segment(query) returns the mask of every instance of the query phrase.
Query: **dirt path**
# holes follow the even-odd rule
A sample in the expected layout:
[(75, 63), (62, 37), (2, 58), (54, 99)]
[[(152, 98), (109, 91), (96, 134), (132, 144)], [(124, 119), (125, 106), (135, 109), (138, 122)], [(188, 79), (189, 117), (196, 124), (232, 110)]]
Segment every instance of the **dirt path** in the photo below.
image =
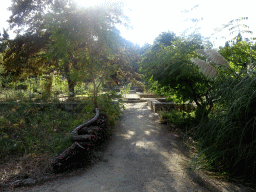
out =
[(117, 128), (116, 135), (112, 138), (104, 155), (105, 160), (97, 163), (91, 167), (83, 174), (46, 183), (43, 185), (27, 189), (17, 189), (14, 191), (29, 191), (52, 192), (116, 192), (135, 192), (140, 191), (145, 192), (180, 191), (218, 191), (217, 187), (206, 182), (201, 178), (195, 178), (195, 174), (192, 170), (189, 175), (186, 168), (189, 159), (186, 155), (180, 138), (174, 133), (169, 131), (167, 127), (159, 123), (157, 114), (151, 112), (145, 103), (131, 103), (126, 105), (126, 108)]

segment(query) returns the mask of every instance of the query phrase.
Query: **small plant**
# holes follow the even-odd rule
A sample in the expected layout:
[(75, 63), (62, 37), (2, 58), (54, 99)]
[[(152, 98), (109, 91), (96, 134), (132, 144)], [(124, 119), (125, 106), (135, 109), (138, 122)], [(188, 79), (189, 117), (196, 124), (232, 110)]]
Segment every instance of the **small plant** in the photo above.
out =
[(126, 97), (126, 95), (129, 94), (130, 91), (131, 83), (127, 84), (129, 85), (124, 85), (123, 88), (120, 89), (121, 94), (125, 99)]
[(100, 108), (101, 111), (107, 114), (109, 123), (109, 125), (114, 125), (118, 122), (115, 121), (120, 117), (121, 113), (121, 108), (124, 108), (124, 106), (122, 102), (120, 101), (113, 102), (112, 99), (113, 98), (119, 98), (119, 96), (113, 92), (112, 93), (111, 95), (110, 93), (102, 94), (102, 95), (98, 97), (98, 101)]

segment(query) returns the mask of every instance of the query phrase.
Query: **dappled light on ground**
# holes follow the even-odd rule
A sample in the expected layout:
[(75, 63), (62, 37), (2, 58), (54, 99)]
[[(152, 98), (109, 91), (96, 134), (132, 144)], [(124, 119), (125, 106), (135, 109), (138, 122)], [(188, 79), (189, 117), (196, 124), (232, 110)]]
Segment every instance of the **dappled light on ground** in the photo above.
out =
[[(118, 191), (140, 191), (144, 192), (161, 191), (175, 191), (179, 192), (202, 191), (222, 191), (220, 189), (203, 178), (194, 171), (189, 169), (189, 160), (186, 149), (184, 148), (183, 143), (179, 136), (165, 125), (161, 124), (158, 119), (158, 115), (147, 109), (146, 103), (126, 104), (126, 108), (116, 128), (116, 133), (105, 152), (103, 157), (104, 161), (99, 162), (92, 167), (88, 169), (85, 173), (73, 178), (63, 179), (37, 188), (31, 191), (56, 191), (60, 192), (75, 191), (86, 191), (90, 192), (107, 191), (111, 192)], [(235, 191), (233, 190), (225, 190), (228, 191)]]

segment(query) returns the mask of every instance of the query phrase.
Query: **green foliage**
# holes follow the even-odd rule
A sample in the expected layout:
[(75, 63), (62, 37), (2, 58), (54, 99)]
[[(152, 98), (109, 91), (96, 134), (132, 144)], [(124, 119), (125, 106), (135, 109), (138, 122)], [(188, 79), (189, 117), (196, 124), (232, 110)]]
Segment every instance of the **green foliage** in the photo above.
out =
[[(232, 46), (227, 46), (219, 51), (227, 60), (231, 62), (231, 70), (228, 62), (215, 51), (198, 49), (200, 43), (196, 45), (191, 40), (179, 38), (169, 46), (159, 45), (157, 50), (150, 49), (144, 53), (141, 67), (147, 79), (152, 90), (165, 93), (169, 91), (169, 99), (172, 100), (180, 99), (184, 101), (193, 101), (198, 105), (192, 117), (185, 113), (176, 111), (166, 112), (160, 112), (163, 119), (167, 119), (173, 124), (191, 133), (196, 141), (200, 154), (200, 161), (208, 162), (208, 165), (216, 170), (235, 175), (239, 175), (243, 174), (255, 179), (255, 170), (256, 166), (255, 155), (256, 142), (255, 127), (256, 86), (255, 77), (254, 47), (249, 43), (241, 41)], [(193, 61), (197, 66), (189, 62), (191, 56), (195, 58)], [(195, 54), (196, 49), (202, 56)], [(212, 73), (211, 69), (217, 70), (215, 74)], [(250, 65), (251, 71), (247, 70), (248, 65)], [(201, 60), (205, 57), (208, 61)], [(210, 74), (213, 74), (210, 79)]]
[[(8, 42), (9, 50), (6, 51), (4, 59), (6, 70), (14, 72), (16, 78), (21, 75), (25, 77), (31, 74), (40, 74), (44, 73), (48, 74), (56, 70), (59, 72), (64, 73), (68, 83), (69, 92), (74, 93), (76, 83), (89, 80), (93, 82), (94, 90), (94, 104), (96, 105), (96, 99), (99, 86), (105, 81), (108, 76), (118, 69), (117, 62), (113, 60), (118, 56), (116, 51), (122, 38), (120, 36), (119, 31), (115, 28), (114, 24), (124, 24), (128, 19), (123, 15), (121, 7), (110, 3), (109, 6), (99, 6), (91, 8), (81, 8), (73, 1), (47, 1), (43, 0), (39, 2), (35, 0), (14, 2), (11, 7), (12, 15), (9, 21), (12, 26), (17, 26), (21, 31), (24, 26), (28, 27), (27, 32), (23, 35), (18, 36), (15, 40)], [(96, 79), (100, 80), (100, 84), (95, 84)]]
[(54, 75), (53, 77), (52, 88), (52, 92), (56, 95), (63, 94), (63, 93), (67, 94), (68, 92), (68, 83), (66, 79), (65, 79), (60, 75)]
[(248, 75), (244, 70), (237, 75), (223, 76), (221, 83), (216, 85), (217, 94), (220, 99), (215, 104), (209, 116), (210, 117), (208, 122), (202, 122), (195, 128), (194, 137), (198, 142), (198, 148), (202, 151), (200, 155), (204, 156), (214, 169), (221, 172), (227, 172), (233, 175), (245, 175), (250, 179), (255, 178), (255, 170), (256, 166), (255, 155), (256, 140), (255, 129), (256, 94), (255, 91), (256, 85), (255, 78), (256, 76), (255, 71)]
[[(86, 87), (87, 87), (87, 91), (89, 95), (93, 96), (94, 90), (94, 86), (92, 82), (88, 83)], [(102, 84), (100, 84), (100, 80), (99, 79), (95, 79), (97, 80), (95, 81), (98, 86), (99, 84), (98, 88), (97, 92), (99, 93), (97, 94), (102, 93), (103, 87), (102, 89)]]
[[(2, 36), (0, 32), (0, 54), (5, 51), (6, 47), (7, 49), (7, 44), (6, 43), (9, 38), (9, 35), (5, 29), (3, 27), (3, 32)], [(2, 63), (1, 56), (0, 57), (0, 63)]]
[[(87, 104), (82, 113), (70, 113), (60, 110), (57, 106), (49, 104), (39, 106), (23, 102), (21, 103), (9, 103), (9, 105), (0, 105), (1, 110), (0, 117), (0, 158), (2, 158), (8, 154), (31, 153), (47, 153), (53, 155), (63, 151), (63, 150), (71, 145), (70, 132), (76, 127), (83, 123), (94, 115), (93, 112), (93, 104), (90, 100), (91, 98), (83, 101)], [(120, 97), (116, 93), (112, 92), (100, 96), (98, 100), (101, 112), (106, 113), (109, 118), (109, 125), (115, 125), (117, 119), (121, 114), (121, 107), (124, 106), (120, 103), (113, 103), (111, 99)]]
[(230, 46), (220, 47), (218, 52), (230, 63), (231, 68), (237, 72), (241, 71), (242, 70), (247, 70), (247, 67), (252, 63), (256, 61), (256, 53), (254, 49), (253, 50), (253, 45), (250, 43), (242, 41)]
[(57, 66), (56, 60), (47, 61), (45, 57), (45, 50), (46, 52), (45, 45), (49, 39), (49, 34), (34, 34), (28, 33), (21, 36), (16, 37), (14, 40), (10, 40), (7, 42), (8, 48), (3, 54), (3, 63), (5, 70), (14, 74), (14, 81), (21, 77), (25, 79), (31, 75), (40, 74), (47, 72), (49, 73), (50, 66)]
[(3, 56), (1, 52), (0, 54), (0, 89), (3, 88), (8, 87), (10, 82), (12, 81), (13, 76), (12, 74), (5, 71), (5, 67), (2, 65), (3, 61)]
[(120, 95), (116, 95), (118, 94), (115, 92), (111, 92), (103, 94), (102, 95), (98, 97), (98, 101), (100, 110), (104, 113), (107, 114), (109, 123), (110, 126), (116, 125), (117, 121), (117, 120), (121, 115), (121, 109), (124, 109), (124, 106), (121, 100), (119, 100), (115, 102), (111, 101), (113, 100), (111, 99), (120, 98)]
[(178, 96), (174, 95), (169, 95), (166, 100), (168, 102), (173, 102), (179, 104), (181, 104), (183, 101), (180, 99), (176, 97)]
[(6, 157), (5, 156), (9, 153), (13, 154), (17, 153), (16, 154), (20, 152), (21, 149), (22, 151), (22, 147), (23, 147), (21, 142), (14, 139), (7, 138), (9, 137), (7, 136), (0, 138), (0, 148), (1, 154), (0, 158)]
[(159, 48), (160, 44), (163, 44), (165, 46), (170, 46), (174, 43), (172, 42), (177, 40), (177, 37), (175, 33), (171, 32), (167, 31), (169, 32), (162, 32), (154, 41), (154, 43), (152, 47), (153, 50), (157, 50)]
[(75, 89), (75, 95), (79, 94), (84, 95), (82, 94), (86, 94), (89, 92), (87, 91), (86, 91), (85, 87), (85, 83), (80, 82), (76, 84)]
[(42, 78), (43, 80), (41, 81), (42, 85), (42, 96), (43, 100), (46, 100), (50, 98), (51, 96), (52, 81), (53, 77), (51, 76), (43, 76)]
[[(68, 92), (68, 85), (67, 80), (63, 79), (60, 75), (53, 75), (51, 78), (53, 79), (48, 82), (47, 79), (43, 76), (39, 76), (35, 78), (34, 77), (28, 78), (25, 80), (13, 82), (4, 85), (9, 85), (2, 89), (2, 93), (0, 96), (1, 99), (16, 100), (16, 99), (29, 101), (28, 100), (35, 98), (36, 99), (42, 99), (42, 94), (46, 96), (45, 92), (49, 92), (48, 96), (43, 99), (49, 98), (51, 97), (49, 96), (57, 96), (60, 94), (67, 94)], [(50, 88), (50, 86), (52, 83), (52, 85)]]
[(212, 81), (209, 80), (199, 72), (198, 68), (190, 61), (191, 57), (201, 57), (194, 50), (203, 46), (203, 41), (200, 36), (193, 35), (188, 38), (182, 37), (176, 37), (177, 40), (172, 42), (171, 46), (165, 46), (164, 44), (160, 44), (157, 49), (151, 49), (144, 54), (143, 59), (141, 65), (141, 69), (147, 80), (153, 85), (152, 89), (157, 93), (164, 96), (176, 95), (176, 98), (184, 102), (188, 101), (192, 102), (193, 101), (199, 106), (204, 106), (206, 112), (203, 116), (207, 116), (206, 106), (210, 105), (211, 101), (207, 100), (207, 92), (212, 86)]
[(160, 120), (163, 122), (169, 121), (170, 123), (186, 132), (186, 134), (190, 134), (189, 131), (191, 131), (193, 127), (197, 125), (197, 122), (195, 118), (195, 112), (189, 112), (172, 110), (172, 111), (167, 112), (165, 111), (160, 111), (158, 112), (160, 116)]
[[(52, 126), (49, 126), (52, 122), (60, 119), (60, 115), (58, 111), (51, 115), (53, 109), (49, 108), (44, 112), (39, 108), (32, 105), (24, 104), (17, 105), (19, 104), (11, 104), (7, 107), (3, 108), (3, 106), (1, 106), (3, 112), (2, 117), (5, 123), (1, 124), (1, 138), (3, 134), (8, 135), (10, 139), (14, 140), (15, 138), (17, 142), (22, 142), (22, 150), (19, 152), (24, 152), (28, 153), (33, 152), (40, 150), (45, 151), (45, 145), (43, 148), (43, 143), (50, 143), (50, 140), (48, 138), (48, 133), (52, 133)], [(44, 118), (42, 119), (42, 115)], [(52, 148), (47, 148), (50, 149)]]
[(123, 86), (120, 90), (121, 95), (125, 98), (126, 98), (126, 95), (129, 94), (131, 85), (131, 83), (130, 83), (126, 85), (123, 85)]
[(87, 8), (89, 9), (80, 8), (71, 2), (65, 3), (70, 4), (70, 8), (64, 7), (46, 15), (46, 22), (45, 22), (47, 30), (51, 31), (51, 43), (47, 44), (48, 48), (47, 56), (50, 61), (52, 58), (56, 58), (60, 61), (60, 65), (64, 70), (69, 86), (69, 92), (74, 92), (75, 84), (80, 81), (88, 81), (89, 78), (93, 85), (93, 94), (95, 107), (97, 107), (96, 99), (100, 86), (107, 78), (110, 75), (117, 70), (117, 63), (113, 60), (117, 57), (116, 53), (119, 45), (118, 42), (121, 38), (118, 32), (114, 26), (116, 24), (121, 24), (121, 18), (124, 19), (121, 8), (115, 6)]
[(146, 83), (145, 89), (146, 89), (145, 93), (153, 93), (161, 97), (170, 96), (171, 92), (171, 89), (169, 87), (165, 86), (166, 87), (161, 87), (159, 83), (153, 79), (153, 76), (151, 76)]

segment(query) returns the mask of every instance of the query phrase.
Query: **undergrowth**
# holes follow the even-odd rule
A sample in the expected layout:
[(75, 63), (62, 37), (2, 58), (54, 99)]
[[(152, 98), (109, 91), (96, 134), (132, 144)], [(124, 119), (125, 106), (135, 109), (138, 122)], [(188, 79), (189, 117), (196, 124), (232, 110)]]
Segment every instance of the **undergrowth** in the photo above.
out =
[(199, 155), (203, 156), (211, 166), (213, 170), (223, 173), (227, 173), (232, 176), (242, 176), (248, 179), (255, 180), (256, 166), (256, 162), (255, 158), (256, 154), (256, 123), (255, 119), (256, 115), (256, 91), (255, 93), (256, 79), (249, 76), (238, 78), (231, 81), (227, 81), (225, 86), (229, 87), (222, 92), (222, 99), (218, 104), (219, 106), (216, 111), (212, 112), (209, 121), (202, 122), (195, 128), (194, 137), (197, 141), (197, 146), (201, 152)]
[[(94, 116), (91, 98), (87, 98), (81, 102), (86, 104), (84, 108), (79, 112), (70, 112), (62, 110), (55, 105), (34, 105), (28, 102), (10, 102), (7, 104), (0, 104), (0, 159), (4, 158), (8, 158), (8, 155), (20, 155), (33, 153), (37, 154), (46, 153), (53, 156), (60, 152), (71, 145), (70, 136), (70, 132), (79, 125), (85, 122)], [(109, 119), (109, 125), (111, 126), (115, 124), (117, 119), (121, 114), (120, 105), (111, 101), (112, 97), (118, 97), (113, 93), (110, 93), (99, 96), (98, 100), (100, 107), (100, 111), (106, 113)]]
[(172, 124), (176, 127), (180, 128), (182, 130), (187, 134), (191, 134), (191, 131), (193, 127), (197, 125), (197, 122), (195, 118), (195, 113), (194, 111), (190, 112), (180, 111), (173, 110), (171, 111), (160, 111), (158, 112), (160, 116), (160, 121), (162, 121), (164, 123), (170, 122)]

